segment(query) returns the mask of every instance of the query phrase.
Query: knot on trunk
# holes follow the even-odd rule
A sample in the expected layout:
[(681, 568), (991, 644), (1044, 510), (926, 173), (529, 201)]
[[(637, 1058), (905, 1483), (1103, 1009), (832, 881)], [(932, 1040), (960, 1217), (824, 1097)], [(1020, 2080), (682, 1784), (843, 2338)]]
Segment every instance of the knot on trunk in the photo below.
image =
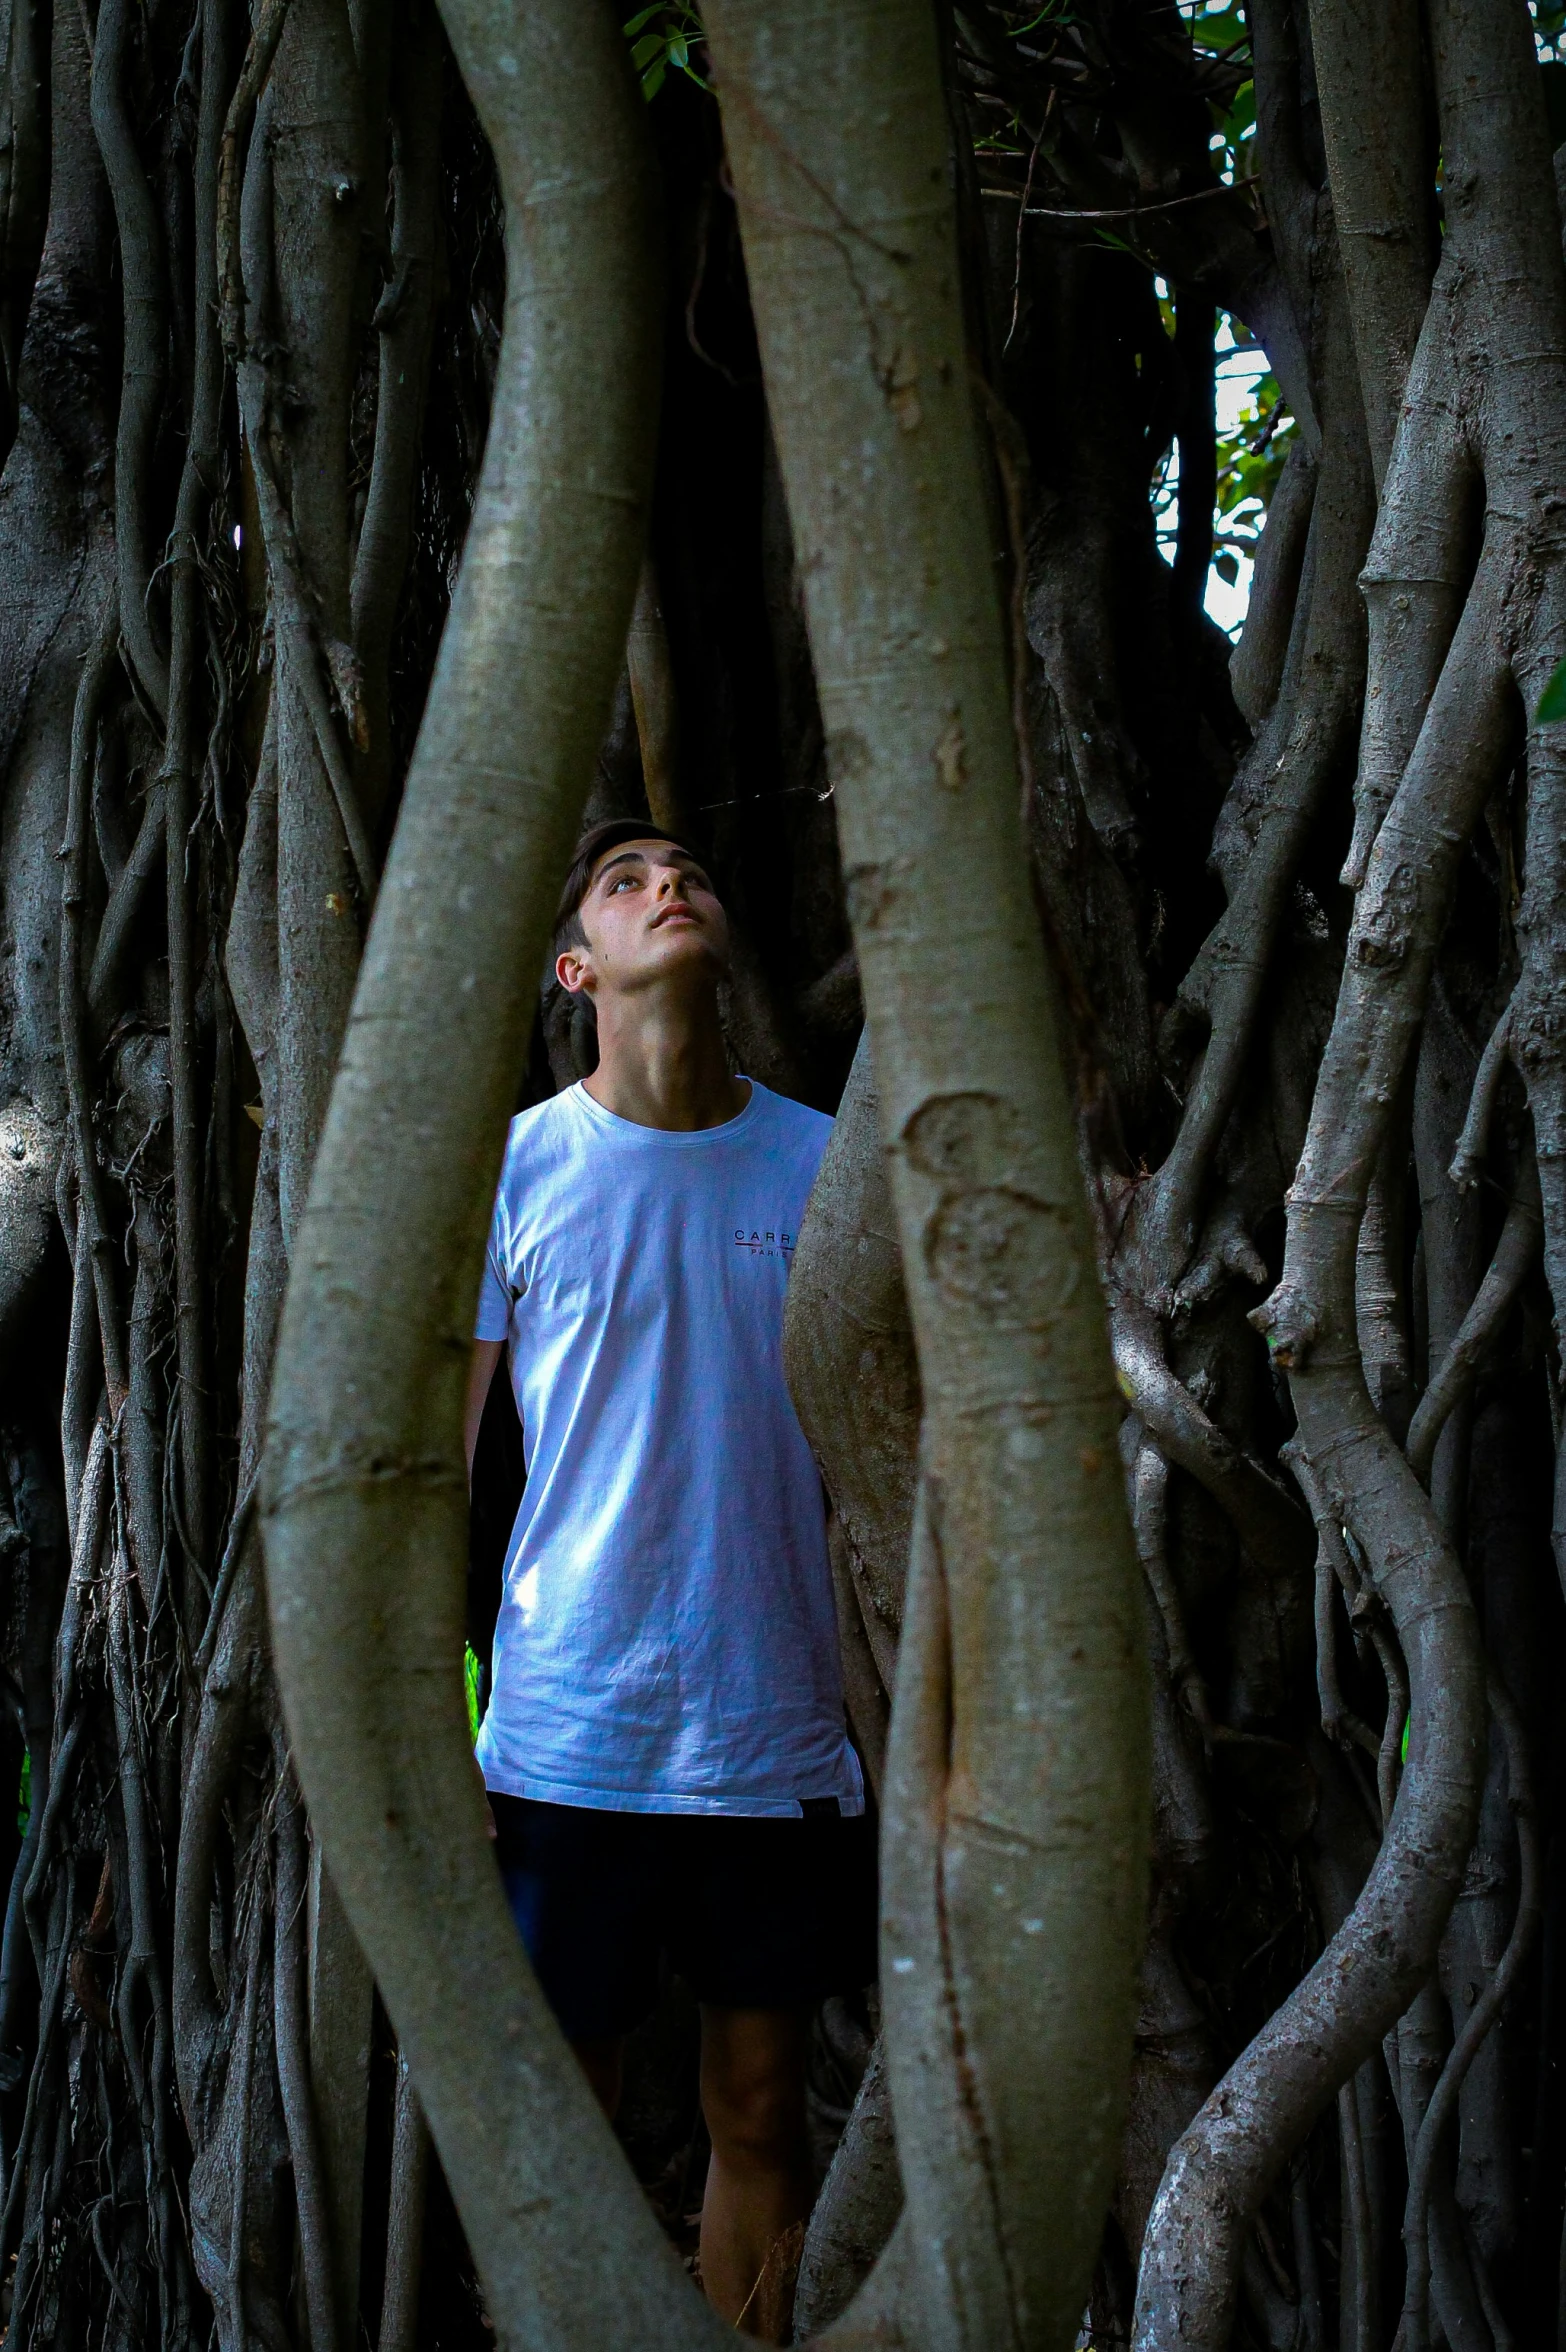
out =
[(1398, 862), (1383, 876), (1373, 852), (1371, 868), (1351, 932), (1350, 954), (1361, 967), (1390, 968), (1402, 963), (1411, 944), (1419, 912), (1420, 886), (1418, 873), (1411, 862)]
[(1320, 1333), (1319, 1321), (1305, 1297), (1285, 1281), (1246, 1318), (1251, 1325), (1266, 1341), (1272, 1360), (1285, 1370), (1302, 1370), (1309, 1361), (1311, 1349)]

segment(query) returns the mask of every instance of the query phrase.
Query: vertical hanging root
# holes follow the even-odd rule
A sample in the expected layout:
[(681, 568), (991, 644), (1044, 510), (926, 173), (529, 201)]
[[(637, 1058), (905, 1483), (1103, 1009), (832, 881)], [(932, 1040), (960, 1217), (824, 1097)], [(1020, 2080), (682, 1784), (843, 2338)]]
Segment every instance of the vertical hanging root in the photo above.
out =
[(1493, 1670), (1487, 1688), (1490, 1706), (1506, 1750), (1509, 1799), (1518, 1837), (1519, 1889), (1517, 1910), (1505, 1951), (1446, 2058), (1420, 2127), (1413, 2151), (1404, 2225), (1407, 2274), (1402, 2330), (1403, 2352), (1427, 2352), (1429, 2342), (1430, 2206), (1433, 2177), (1464, 2080), (1484, 2040), (1496, 2024), (1518, 1976), (1533, 1951), (1542, 1920), (1542, 1859), (1525, 1732), (1518, 1710)]
[[(1144, 1919), (1150, 1733), (1143, 1596), (1116, 1463), (1119, 1414), (1057, 1034), (1056, 1001), (1017, 839), (1019, 753), (970, 378), (934, 16), (917, 0), (849, 0), (825, 14), (716, 0), (705, 11), (820, 699), (924, 1403), (925, 1545), (937, 1545), (949, 1616), (950, 1732), (915, 1783), (888, 1763), (886, 2045), (907, 2206), (900, 2310), (907, 2333), (926, 2346), (1067, 2346), (1080, 2322), (1120, 2148)], [(896, 1909), (904, 1846), (932, 1850), (929, 1877)]]
[(1442, 1428), (1470, 1390), (1498, 1338), (1525, 1279), (1539, 1256), (1543, 1232), (1538, 1162), (1529, 1151), (1518, 1176), (1516, 1194), (1508, 1210), (1489, 1269), (1442, 1362), (1435, 1368), (1409, 1426), (1406, 1451), (1410, 1465), (1422, 1481), (1428, 1481)]
[(218, 477), (222, 368), (215, 311), (218, 149), (227, 95), (228, 14), (221, 0), (200, 0), (201, 73), (193, 192), (196, 216), (195, 321), (191, 421), (171, 543), (173, 573), (164, 772), (166, 901), (169, 983), (170, 1102), (173, 1151), (181, 1525), (186, 1537), (190, 1588), (180, 1591), (186, 1643), (199, 1641), (205, 1602), (210, 1473), (210, 1416), (205, 1359), (205, 1299), (196, 999), (197, 904), (191, 885), (198, 701), (204, 636), (201, 561), (211, 499)]
[(922, 1479), (916, 1509), (893, 1725), (887, 1760), (886, 1813), (897, 1829), (883, 1861), (884, 1966), (892, 1998), (891, 2031), (919, 2051), (925, 2108), (921, 2130), (945, 2143), (946, 2161), (941, 2186), (949, 2248), (930, 2281), (946, 2307), (923, 2310), (915, 2340), (1014, 2347), (1019, 2343), (1015, 2287), (1007, 2257), (1001, 2193), (983, 2096), (964, 2028), (961, 1988), (955, 1978), (945, 1872), (949, 1782), (952, 1762), (952, 1627), (939, 1528), (939, 1498)]
[(293, 2167), (302, 2269), (312, 2352), (336, 2352), (337, 2331), (327, 2193), (309, 2064), (305, 1977), (306, 1840), (303, 1811), (292, 1783), (292, 1769), (285, 1754), (280, 1756), (276, 1838), (274, 1989), (274, 2031), (280, 2087)]
[(1341, 1747), (1358, 1746), (1374, 1760), (1380, 1745), (1374, 1732), (1345, 1703), (1337, 1671), (1336, 1598), (1340, 1588), (1351, 1610), (1362, 1599), (1360, 1581), (1348, 1554), (1340, 1522), (1296, 1439), (1282, 1448), (1279, 1460), (1289, 1464), (1304, 1493), (1317, 1529), (1318, 1549), (1314, 1581), (1314, 1617), (1317, 1681), (1321, 1725), (1325, 1734)]
[(1352, 2259), (1353, 2297), (1353, 2333), (1340, 2352), (1377, 2352), (1379, 2304), (1356, 2082), (1352, 2079), (1341, 2087), (1337, 2099), (1345, 2197), (1344, 2226), (1344, 2260)]
[(300, 1775), (332, 1874), (381, 1988), (463, 2219), (503, 2342), (544, 2348), (632, 2339), (650, 2348), (718, 2334), (668, 2254), (526, 1966), (483, 1837), (460, 1692), (466, 1501), (459, 1448), (462, 1401), (485, 1223), (531, 1021), (536, 973), (622, 663), (650, 496), (660, 325), (657, 210), (644, 113), (613, 10), (548, 0), (526, 10), (451, 0), (443, 14), (499, 165), (507, 205), (508, 309), (481, 487), (296, 1245), (275, 1375), (263, 1502), (276, 1666)]
[(287, 17), (289, 0), (262, 0), (224, 125), (220, 144), (217, 213), (220, 319), (223, 346), (231, 362), (237, 362), (244, 348), (244, 283), (241, 256), (240, 208), (243, 161), (258, 101), (267, 81)]
[(116, 608), (105, 613), (79, 685), (72, 730), (59, 937), (61, 1039), (78, 1182), (78, 1216), (85, 1230), (85, 1249), (97, 1297), (100, 1344), (111, 1412), (117, 1412), (127, 1392), (127, 1368), (116, 1278), (116, 1252), (108, 1224), (94, 1131), (83, 1000), (81, 922), (86, 886), (86, 839), (99, 716), (115, 658)]
[(166, 656), (156, 640), (148, 605), (152, 567), (147, 537), (156, 444), (162, 421), (167, 335), (167, 271), (159, 210), (136, 145), (125, 87), (132, 9), (128, 0), (105, 0), (94, 31), (91, 95), (93, 123), (116, 213), (124, 294), (124, 347), (115, 461), (115, 544), (118, 561), (119, 619), (135, 680), (160, 723), (167, 717), (169, 684)]
[(430, 2152), (429, 2136), (406, 2059), (399, 2056), (393, 2132), (392, 2174), (385, 2281), (377, 2352), (416, 2352), (423, 2239)]

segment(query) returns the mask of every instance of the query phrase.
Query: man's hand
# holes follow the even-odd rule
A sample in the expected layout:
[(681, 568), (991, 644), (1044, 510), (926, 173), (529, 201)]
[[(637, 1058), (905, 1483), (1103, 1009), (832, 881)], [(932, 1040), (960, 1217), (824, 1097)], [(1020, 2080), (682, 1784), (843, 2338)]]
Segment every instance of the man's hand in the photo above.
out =
[(480, 1340), (474, 1342), (465, 1416), (465, 1457), (470, 1490), (476, 1448), (484, 1411), (496, 1367), (505, 1351), (504, 1340)]

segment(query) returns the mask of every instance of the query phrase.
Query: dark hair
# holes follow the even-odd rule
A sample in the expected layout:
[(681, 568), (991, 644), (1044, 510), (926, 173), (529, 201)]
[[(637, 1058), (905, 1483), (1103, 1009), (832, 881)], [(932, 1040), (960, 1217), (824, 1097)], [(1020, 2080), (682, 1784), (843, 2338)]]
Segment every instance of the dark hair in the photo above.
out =
[(664, 842), (690, 856), (694, 856), (685, 843), (650, 820), (624, 818), (605, 821), (590, 828), (579, 843), (561, 891), (554, 926), (553, 952), (556, 956), (571, 947), (586, 946), (586, 936), (580, 918), (580, 907), (590, 888), (598, 864), (609, 851), (628, 842), (644, 840)]

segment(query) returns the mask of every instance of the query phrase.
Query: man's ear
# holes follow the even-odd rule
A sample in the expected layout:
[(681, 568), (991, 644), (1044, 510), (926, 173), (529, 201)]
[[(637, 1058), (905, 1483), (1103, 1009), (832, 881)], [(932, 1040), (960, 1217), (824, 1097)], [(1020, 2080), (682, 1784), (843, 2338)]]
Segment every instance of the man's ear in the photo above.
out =
[(590, 960), (582, 949), (574, 947), (563, 950), (556, 960), (555, 975), (560, 986), (570, 994), (591, 993), (588, 983), (593, 976)]

